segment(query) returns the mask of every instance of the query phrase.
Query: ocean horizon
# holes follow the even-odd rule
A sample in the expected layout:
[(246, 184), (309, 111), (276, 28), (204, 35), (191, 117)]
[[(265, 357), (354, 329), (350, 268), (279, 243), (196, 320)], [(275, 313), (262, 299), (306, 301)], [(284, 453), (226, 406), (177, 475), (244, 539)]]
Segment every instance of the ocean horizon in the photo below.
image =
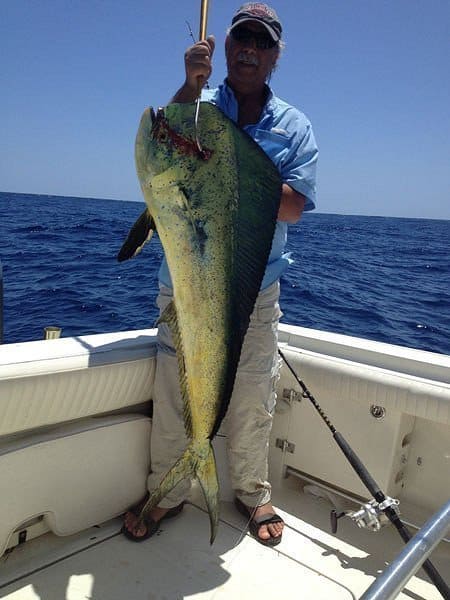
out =
[[(94, 201), (117, 202), (122, 202), (143, 205), (144, 201), (143, 199), (128, 199), (112, 198), (96, 196), (95, 197), (83, 196), (62, 195), (47, 193), (32, 193), (24, 192), (2, 191), (0, 193), (0, 199), (7, 196), (22, 197), (32, 197), (79, 200)], [(310, 214), (316, 214), (340, 216), (351, 217), (360, 217), (390, 219), (404, 219), (413, 220), (436, 221), (450, 222), (450, 219), (439, 217), (423, 217), (400, 215), (385, 215), (358, 213), (345, 213), (331, 212), (314, 209)]]
[[(295, 260), (281, 280), (282, 322), (450, 355), (450, 220), (320, 213), (315, 211), (304, 214), (299, 223), (289, 227), (288, 248)], [(3, 344), (43, 338), (43, 327), (54, 325), (62, 327), (62, 336), (82, 335), (154, 327), (158, 314), (155, 302), (158, 288), (156, 276), (163, 253), (157, 235), (135, 259), (118, 264), (116, 255), (131, 226), (144, 208), (144, 203), (138, 201), (0, 192), (0, 259), (3, 269)]]

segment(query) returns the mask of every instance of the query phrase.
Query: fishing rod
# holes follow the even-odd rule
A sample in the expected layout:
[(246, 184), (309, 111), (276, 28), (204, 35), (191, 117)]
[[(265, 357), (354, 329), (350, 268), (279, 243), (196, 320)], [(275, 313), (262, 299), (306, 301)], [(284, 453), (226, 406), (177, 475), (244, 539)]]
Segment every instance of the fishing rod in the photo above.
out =
[[(296, 380), (302, 391), (302, 396), (310, 400), (316, 410), (331, 432), (338, 445), (360, 479), (374, 499), (369, 506), (358, 511), (354, 516), (359, 526), (372, 525), (381, 510), (397, 530), (406, 544), (413, 537), (401, 520), (397, 511), (398, 501), (386, 496), (372, 477), (361, 460), (347, 442), (342, 434), (338, 432), (305, 384), (298, 376), (281, 350), (278, 348), (278, 353)], [(450, 600), (450, 589), (430, 560), (426, 559), (422, 566), (432, 582), (445, 600)], [(337, 520), (347, 513), (343, 512), (337, 514), (334, 509), (331, 513), (332, 532), (336, 534), (337, 526)]]
[(199, 40), (206, 40), (207, 23), (209, 6), (209, 0), (202, 0), (201, 3), (200, 24), (199, 35)]
[[(206, 40), (207, 24), (209, 4), (209, 0), (201, 0), (200, 18), (199, 37), (199, 41)], [(199, 77), (198, 93), (196, 101), (196, 106), (194, 123), (196, 144), (201, 154), (203, 154), (203, 149), (200, 142), (198, 135), (198, 122), (200, 105), (201, 91), (203, 84), (202, 80)]]

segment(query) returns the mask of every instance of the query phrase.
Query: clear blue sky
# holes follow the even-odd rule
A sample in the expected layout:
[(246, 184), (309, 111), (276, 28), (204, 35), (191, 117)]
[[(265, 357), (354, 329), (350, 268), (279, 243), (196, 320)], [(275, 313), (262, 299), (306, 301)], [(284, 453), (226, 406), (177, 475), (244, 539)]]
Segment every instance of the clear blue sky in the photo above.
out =
[[(450, 4), (448, 0), (272, 0), (284, 24), (286, 48), (272, 82), (276, 94), (304, 111), (311, 118), (320, 149), (317, 211), (323, 212), (450, 219), (450, 165), (449, 84)], [(190, 41), (185, 21), (189, 20), (197, 36), (201, 0), (51, 0), (0, 0), (0, 133), (0, 191), (7, 191), (135, 200), (142, 200), (134, 169), (133, 142), (141, 113), (147, 105), (164, 105), (184, 79), (183, 53)], [(211, 85), (219, 84), (225, 75), (223, 43), (232, 12), (241, 4), (222, 0), (211, 0), (208, 31), (216, 36), (217, 44)]]

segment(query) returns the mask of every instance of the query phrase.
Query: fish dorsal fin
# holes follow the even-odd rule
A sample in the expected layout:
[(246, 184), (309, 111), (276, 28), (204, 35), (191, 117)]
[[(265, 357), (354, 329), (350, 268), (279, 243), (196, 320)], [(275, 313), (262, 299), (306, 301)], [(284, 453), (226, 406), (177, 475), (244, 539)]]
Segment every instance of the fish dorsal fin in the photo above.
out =
[(138, 218), (130, 230), (125, 241), (122, 246), (117, 256), (117, 260), (121, 262), (136, 256), (142, 249), (145, 244), (149, 242), (156, 228), (153, 218), (147, 208), (146, 208)]
[[(238, 202), (234, 215), (234, 253), (232, 267), (233, 274), (232, 301), (232, 310), (233, 334), (229, 339), (229, 360), (227, 381), (223, 402), (212, 432), (211, 438), (217, 433), (227, 409), (234, 385), (234, 377), (239, 361), (243, 342), (261, 285), (269, 257), (276, 225), (281, 196), (282, 184), (280, 175), (274, 164), (258, 144), (245, 132), (229, 121), (226, 117), (221, 117), (227, 121), (235, 154)], [(208, 113), (219, 110), (212, 105), (202, 107)]]
[(247, 329), (246, 316), (251, 314), (258, 295), (267, 265), (273, 241), (281, 198), (282, 184), (278, 170), (260, 146), (245, 132), (236, 128), (234, 132), (236, 143), (236, 160), (239, 167), (238, 172), (240, 197), (236, 219), (236, 255), (234, 263), (234, 269), (237, 281), (235, 288), (235, 304), (239, 320)]
[(165, 308), (157, 322), (157, 326), (161, 323), (165, 323), (169, 326), (178, 362), (179, 378), (181, 395), (183, 400), (184, 420), (186, 435), (190, 438), (192, 438), (192, 420), (189, 402), (189, 396), (184, 358), (184, 350), (180, 333), (175, 304), (172, 300)]

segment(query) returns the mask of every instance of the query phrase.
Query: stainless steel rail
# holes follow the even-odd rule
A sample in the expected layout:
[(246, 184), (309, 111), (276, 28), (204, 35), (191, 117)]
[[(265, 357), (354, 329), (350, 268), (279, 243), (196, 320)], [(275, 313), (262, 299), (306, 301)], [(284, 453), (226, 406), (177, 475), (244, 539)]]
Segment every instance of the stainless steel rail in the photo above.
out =
[[(408, 543), (400, 553), (379, 578), (377, 578), (359, 600), (394, 600), (409, 580), (416, 572), (438, 544), (445, 536), (450, 527), (450, 499), (439, 511), (432, 516)], [(450, 592), (447, 586), (447, 595), (442, 595), (446, 600), (450, 600)]]

